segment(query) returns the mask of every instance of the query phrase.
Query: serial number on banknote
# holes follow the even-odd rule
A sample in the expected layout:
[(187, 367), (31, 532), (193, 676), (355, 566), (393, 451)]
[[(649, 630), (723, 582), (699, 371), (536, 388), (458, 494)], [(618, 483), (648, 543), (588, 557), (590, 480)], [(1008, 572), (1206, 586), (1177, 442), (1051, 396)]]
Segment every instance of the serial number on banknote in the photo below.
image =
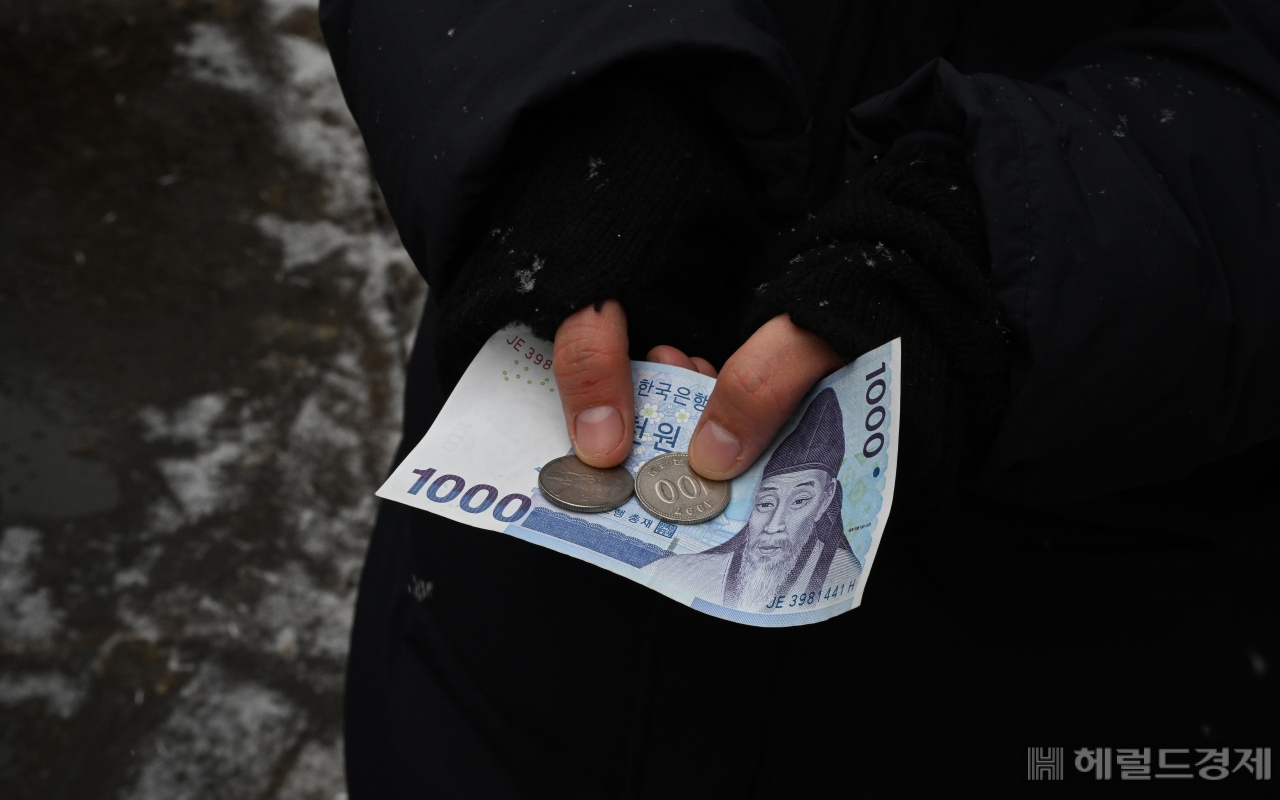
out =
[(826, 588), (825, 592), (815, 590), (807, 593), (791, 594), (789, 604), (787, 600), (787, 595), (776, 596), (770, 603), (764, 606), (768, 609), (777, 609), (785, 607), (801, 607), (840, 598), (848, 591), (852, 591), (856, 584), (856, 580), (848, 583)]
[(536, 366), (540, 366), (545, 370), (551, 370), (553, 361), (550, 353), (541, 352), (538, 346), (527, 343), (525, 337), (514, 335), (506, 341), (516, 352), (521, 354), (525, 359), (530, 361)]

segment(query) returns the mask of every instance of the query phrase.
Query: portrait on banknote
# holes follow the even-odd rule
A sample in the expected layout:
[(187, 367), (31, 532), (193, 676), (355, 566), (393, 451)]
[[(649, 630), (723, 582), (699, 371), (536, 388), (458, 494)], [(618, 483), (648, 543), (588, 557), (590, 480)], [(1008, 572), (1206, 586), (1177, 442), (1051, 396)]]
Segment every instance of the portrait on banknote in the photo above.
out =
[(762, 479), (755, 490), (749, 519), (737, 534), (722, 544), (699, 553), (670, 556), (650, 563), (644, 571), (664, 582), (735, 609), (765, 613), (780, 607), (793, 595), (818, 598), (829, 586), (838, 585), (851, 592), (863, 568), (844, 534), (839, 472), (844, 459), (844, 434), (841, 407), (833, 389), (827, 388), (817, 395), (794, 430), (781, 443), (766, 463)]

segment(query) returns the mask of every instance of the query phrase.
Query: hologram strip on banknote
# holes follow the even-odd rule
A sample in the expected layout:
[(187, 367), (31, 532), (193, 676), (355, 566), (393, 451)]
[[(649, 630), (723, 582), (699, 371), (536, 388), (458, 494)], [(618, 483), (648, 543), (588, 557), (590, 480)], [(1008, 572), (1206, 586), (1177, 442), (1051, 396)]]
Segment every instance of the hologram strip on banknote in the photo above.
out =
[[(617, 510), (595, 514), (569, 512), (548, 502), (537, 489), (539, 468), (571, 450), (552, 368), (552, 345), (515, 325), (495, 334), (472, 362), (429, 431), (376, 494), (475, 527), (509, 534), (603, 567), (701, 611), (744, 624), (775, 628), (822, 621), (859, 605), (891, 507), (895, 481), (901, 393), (901, 340), (876, 348), (815, 385), (755, 465), (732, 482), (730, 505), (718, 517), (697, 525), (677, 525), (654, 518), (634, 497)], [(631, 453), (623, 464), (633, 476), (644, 463), (665, 452), (684, 452), (716, 381), (686, 369), (646, 362), (632, 362), (636, 419)]]

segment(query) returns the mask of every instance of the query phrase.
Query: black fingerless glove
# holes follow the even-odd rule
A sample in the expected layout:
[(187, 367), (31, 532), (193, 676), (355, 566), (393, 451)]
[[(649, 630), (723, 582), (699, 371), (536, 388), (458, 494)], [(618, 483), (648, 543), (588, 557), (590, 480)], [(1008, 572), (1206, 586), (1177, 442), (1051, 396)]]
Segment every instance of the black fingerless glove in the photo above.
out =
[(751, 331), (775, 315), (786, 312), (796, 324), (822, 337), (848, 361), (894, 338), (901, 337), (903, 376), (898, 470), (894, 514), (915, 519), (931, 517), (955, 490), (963, 462), (981, 449), (992, 432), (1006, 399), (1007, 331), (999, 324), (997, 306), (987, 283), (989, 261), (976, 189), (962, 160), (931, 145), (898, 148), (837, 198), (804, 230), (786, 270), (757, 289), (748, 322)]
[(665, 342), (719, 363), (736, 347), (740, 319), (750, 291), (741, 277), (759, 257), (758, 227), (742, 173), (704, 101), (635, 71), (601, 79), (537, 114), (515, 137), (521, 147), (511, 178), (501, 190), (490, 228), (442, 297), (436, 340), (442, 383), (452, 387), (488, 337), (510, 322), (524, 322), (543, 338), (552, 339), (560, 322), (575, 310), (610, 299), (619, 299), (627, 313), (632, 358), (643, 358), (650, 347)]

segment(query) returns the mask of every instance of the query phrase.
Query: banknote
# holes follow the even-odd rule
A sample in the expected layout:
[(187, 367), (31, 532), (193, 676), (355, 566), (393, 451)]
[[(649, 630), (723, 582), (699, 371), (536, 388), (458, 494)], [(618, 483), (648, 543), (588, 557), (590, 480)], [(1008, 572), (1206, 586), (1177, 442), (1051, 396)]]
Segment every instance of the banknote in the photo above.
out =
[[(548, 461), (572, 452), (554, 376), (552, 345), (518, 326), (496, 332), (473, 361), (428, 432), (376, 494), (475, 527), (514, 536), (600, 566), (700, 611), (743, 624), (776, 627), (815, 623), (859, 606), (892, 503), (900, 416), (900, 339), (880, 346), (818, 383), (754, 465), (731, 483), (730, 503), (718, 517), (696, 525), (678, 525), (655, 518), (633, 496), (625, 505), (605, 513), (575, 513), (548, 502), (538, 490), (538, 472)], [(630, 453), (623, 466), (632, 474), (656, 455), (685, 452), (716, 380), (685, 369), (647, 362), (632, 362), (635, 420)]]

